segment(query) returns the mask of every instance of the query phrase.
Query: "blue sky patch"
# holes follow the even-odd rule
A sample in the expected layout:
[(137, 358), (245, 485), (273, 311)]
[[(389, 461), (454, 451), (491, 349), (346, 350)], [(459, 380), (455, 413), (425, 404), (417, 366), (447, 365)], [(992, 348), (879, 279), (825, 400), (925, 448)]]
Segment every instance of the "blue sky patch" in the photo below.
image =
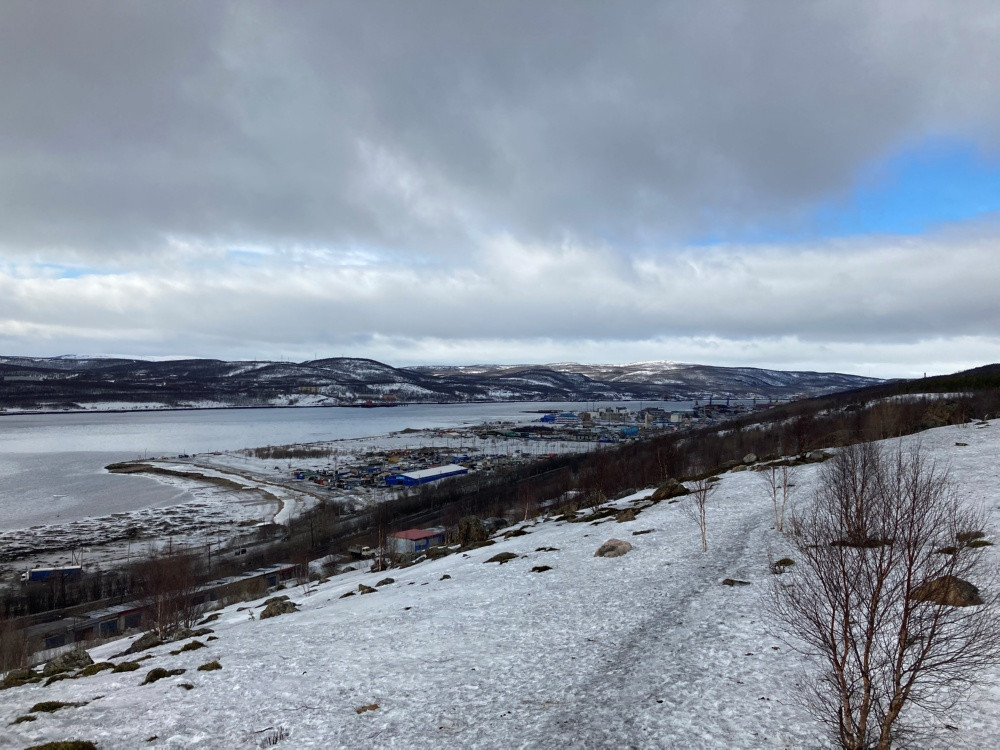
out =
[(988, 157), (972, 142), (950, 138), (933, 138), (905, 147), (861, 170), (848, 196), (820, 202), (804, 219), (786, 223), (763, 224), (746, 230), (701, 237), (694, 244), (787, 242), (873, 234), (904, 235), (922, 234), (941, 226), (976, 219), (1000, 210), (1000, 160)]

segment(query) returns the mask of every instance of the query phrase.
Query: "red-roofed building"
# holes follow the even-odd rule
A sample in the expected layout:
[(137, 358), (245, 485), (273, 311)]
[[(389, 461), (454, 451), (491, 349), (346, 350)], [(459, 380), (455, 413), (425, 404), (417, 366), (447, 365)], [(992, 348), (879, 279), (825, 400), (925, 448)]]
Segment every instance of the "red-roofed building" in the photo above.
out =
[(427, 529), (410, 529), (389, 534), (388, 541), (394, 554), (408, 555), (423, 551), (429, 547), (444, 543), (445, 531), (444, 527), (435, 527)]

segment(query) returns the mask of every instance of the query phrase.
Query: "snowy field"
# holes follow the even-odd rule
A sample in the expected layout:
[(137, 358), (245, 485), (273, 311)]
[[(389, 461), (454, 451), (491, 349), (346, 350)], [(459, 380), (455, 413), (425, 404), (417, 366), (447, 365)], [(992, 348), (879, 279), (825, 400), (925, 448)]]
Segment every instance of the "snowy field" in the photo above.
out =
[[(820, 730), (796, 701), (812, 678), (803, 657), (791, 650), (764, 612), (763, 597), (773, 579), (768, 562), (786, 553), (760, 478), (752, 471), (725, 474), (709, 505), (708, 552), (702, 554), (696, 524), (682, 512), (683, 502), (646, 507), (630, 522), (567, 523), (540, 519), (523, 525), (528, 533), (467, 553), (384, 573), (349, 573), (306, 591), (301, 587), (284, 590), (301, 610), (271, 619), (257, 619), (263, 601), (223, 608), (205, 648), (171, 655), (182, 643), (153, 648), (137, 670), (19, 687), (0, 692), (0, 747), (22, 748), (48, 740), (91, 740), (100, 748), (410, 748), (416, 744), (450, 748), (807, 748), (827, 746)], [(948, 427), (913, 436), (936, 461), (949, 465), (961, 494), (991, 511), (988, 536), (995, 539), (1000, 423), (990, 427)], [(956, 730), (937, 725), (929, 748), (982, 748), (1000, 736), (999, 694), (995, 672), (983, 675), (983, 690), (947, 720)], [(632, 543), (635, 548), (620, 559), (595, 558), (594, 551), (612, 536)], [(42, 700), (81, 703), (28, 721), (11, 724)], [(120, 662), (125, 640), (91, 649), (93, 660)], [(808, 497), (820, 467), (799, 468), (799, 502)], [(185, 672), (141, 686), (146, 673), (157, 666)], [(395, 579), (369, 595), (340, 596), (387, 577)], [(643, 507), (646, 491), (614, 503), (622, 507)], [(519, 555), (504, 565), (484, 562), (501, 551)], [(722, 586), (726, 577), (750, 581), (749, 587)], [(197, 668), (215, 659), (223, 666), (215, 672)]]

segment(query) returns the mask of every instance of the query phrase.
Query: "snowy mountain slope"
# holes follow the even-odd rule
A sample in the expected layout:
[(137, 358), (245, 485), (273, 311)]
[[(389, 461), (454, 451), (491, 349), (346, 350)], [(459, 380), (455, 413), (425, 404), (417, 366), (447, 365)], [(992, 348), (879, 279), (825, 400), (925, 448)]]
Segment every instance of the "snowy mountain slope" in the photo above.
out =
[[(0, 691), (0, 721), (7, 725), (40, 701), (88, 702), (6, 727), (0, 745), (19, 748), (44, 741), (74, 738), (92, 740), (101, 748), (254, 748), (283, 732), (278, 748), (410, 748), (415, 741), (459, 748), (561, 747), (584, 748), (797, 748), (826, 746), (819, 729), (798, 705), (798, 696), (813, 682), (804, 657), (790, 649), (766, 615), (762, 597), (773, 580), (768, 562), (787, 553), (759, 479), (753, 472), (726, 473), (709, 505), (708, 553), (700, 552), (697, 528), (676, 503), (643, 508), (634, 522), (528, 522), (525, 536), (498, 540), (495, 545), (386, 573), (353, 573), (331, 579), (306, 595), (301, 588), (286, 590), (301, 611), (266, 620), (252, 619), (245, 605), (226, 607), (212, 626), (216, 639), (200, 650), (170, 655), (179, 645), (157, 647), (139, 669)], [(965, 499), (986, 504), (992, 514), (989, 535), (997, 533), (995, 457), (1000, 453), (1000, 422), (988, 427), (942, 427), (904, 440), (921, 444), (931, 458), (951, 465), (953, 478)], [(958, 732), (936, 724), (931, 748), (980, 748), (1000, 735), (1000, 693), (994, 685), (947, 717)], [(630, 541), (636, 549), (619, 559), (594, 558), (594, 550), (611, 536)], [(820, 467), (812, 465), (797, 474), (800, 501), (809, 495)], [(140, 686), (145, 674), (155, 667), (186, 670), (183, 674)], [(107, 659), (125, 648), (121, 640), (91, 650), (96, 661)], [(369, 595), (340, 596), (389, 576), (396, 580)], [(620, 507), (644, 507), (646, 491), (616, 502)], [(520, 555), (504, 565), (484, 562), (501, 551)], [(721, 586), (726, 576), (750, 581), (750, 587)], [(202, 672), (196, 668), (215, 659), (222, 664), (220, 671)], [(997, 672), (982, 675), (984, 684), (997, 681)]]
[(318, 399), (300, 399), (303, 394), (322, 397), (317, 402), (333, 405), (367, 400), (370, 395), (392, 395), (402, 402), (454, 402), (498, 400), (546, 400), (557, 401), (685, 399), (716, 397), (755, 398), (786, 398), (851, 389), (876, 382), (846, 374), (786, 373), (746, 368), (718, 368), (662, 362), (639, 363), (631, 365), (544, 365), (396, 368), (370, 359), (332, 358), (299, 363), (255, 361), (230, 362), (208, 359), (147, 361), (143, 360), (0, 357), (0, 409), (83, 409), (110, 402), (119, 402), (141, 408), (150, 403), (186, 409), (197, 403), (238, 406), (253, 406), (313, 402)]
[(675, 398), (698, 398), (710, 395), (739, 398), (760, 397), (780, 397), (792, 395), (814, 395), (857, 388), (884, 382), (878, 379), (844, 374), (770, 370), (755, 368), (732, 368), (661, 361), (654, 361), (620, 365), (612, 364), (585, 365), (574, 363), (560, 363), (543, 365), (481, 365), (450, 367), (421, 367), (413, 369), (434, 374), (439, 377), (472, 376), (480, 378), (518, 377), (521, 373), (546, 371), (585, 378), (588, 382), (610, 390), (649, 397), (666, 394)]

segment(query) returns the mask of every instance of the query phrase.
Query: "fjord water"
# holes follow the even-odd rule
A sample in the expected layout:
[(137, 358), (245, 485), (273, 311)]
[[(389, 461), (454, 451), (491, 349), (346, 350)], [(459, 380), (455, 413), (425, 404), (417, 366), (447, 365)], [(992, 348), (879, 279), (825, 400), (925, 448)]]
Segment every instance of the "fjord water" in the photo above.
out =
[[(450, 404), (414, 405), (375, 409), (324, 407), (48, 414), (42, 415), (5, 415), (0, 418), (0, 531), (45, 524), (58, 524), (144, 508), (163, 507), (193, 499), (187, 491), (144, 476), (108, 474), (103, 467), (112, 462), (139, 458), (234, 450), (263, 446), (372, 437), (406, 429), (448, 428), (494, 421), (527, 422), (538, 418), (542, 409), (597, 409), (609, 403), (524, 403)], [(667, 409), (684, 409), (691, 404), (671, 402)]]

